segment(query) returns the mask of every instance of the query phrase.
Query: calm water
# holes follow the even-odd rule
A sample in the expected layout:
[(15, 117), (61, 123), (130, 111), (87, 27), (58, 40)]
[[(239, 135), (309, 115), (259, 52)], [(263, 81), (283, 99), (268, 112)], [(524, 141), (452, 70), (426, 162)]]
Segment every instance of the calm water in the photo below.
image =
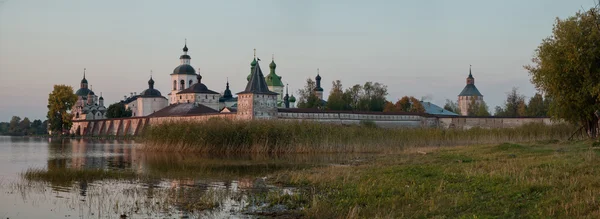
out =
[[(285, 206), (273, 206), (266, 203), (264, 194), (293, 194), (296, 188), (268, 184), (266, 178), (270, 172), (304, 169), (322, 165), (341, 164), (363, 159), (366, 157), (332, 155), (314, 156), (285, 156), (205, 157), (195, 154), (159, 153), (145, 153), (135, 149), (141, 146), (132, 141), (101, 140), (93, 141), (87, 140), (51, 139), (6, 137), (0, 136), (0, 214), (0, 218), (119, 218), (125, 215), (129, 218), (254, 218), (262, 212), (285, 211)], [(63, 173), (78, 173), (105, 170), (109, 175), (104, 177), (82, 176), (69, 177)], [(34, 170), (47, 177), (28, 178), (22, 174)]]

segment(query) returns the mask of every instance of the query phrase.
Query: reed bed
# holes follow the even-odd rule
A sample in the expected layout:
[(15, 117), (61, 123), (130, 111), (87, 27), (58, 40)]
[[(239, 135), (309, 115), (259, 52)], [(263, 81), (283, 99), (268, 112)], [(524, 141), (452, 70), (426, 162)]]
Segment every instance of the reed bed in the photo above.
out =
[(557, 140), (566, 140), (574, 130), (573, 126), (566, 124), (555, 125), (527, 124), (517, 128), (490, 129), (476, 128), (465, 130), (430, 128), (408, 129), (393, 129), (375, 128), (365, 125), (344, 125), (310, 122), (278, 121), (269, 120), (233, 121), (221, 119), (212, 119), (205, 122), (187, 122), (169, 123), (148, 127), (145, 131), (142, 138), (145, 143), (142, 149), (150, 151), (165, 151), (194, 152), (208, 154), (247, 154), (316, 153), (390, 153), (399, 152), (409, 147), (422, 146), (447, 146), (502, 143), (503, 142), (523, 142)]

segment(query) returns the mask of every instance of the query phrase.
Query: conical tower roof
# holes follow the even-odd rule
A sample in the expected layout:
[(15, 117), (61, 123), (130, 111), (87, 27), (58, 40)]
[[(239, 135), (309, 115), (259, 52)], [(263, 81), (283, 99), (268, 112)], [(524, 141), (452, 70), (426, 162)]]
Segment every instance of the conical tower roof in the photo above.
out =
[(250, 78), (244, 91), (237, 93), (240, 94), (245, 94), (250, 93), (257, 94), (278, 95), (278, 94), (269, 90), (263, 74), (259, 64), (259, 62), (258, 61), (252, 73)]

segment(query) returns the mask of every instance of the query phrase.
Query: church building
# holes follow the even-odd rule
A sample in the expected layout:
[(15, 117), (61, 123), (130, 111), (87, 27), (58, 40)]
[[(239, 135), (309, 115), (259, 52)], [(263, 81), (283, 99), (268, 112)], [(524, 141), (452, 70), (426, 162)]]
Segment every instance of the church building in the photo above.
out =
[(468, 109), (470, 105), (472, 102), (480, 104), (483, 102), (483, 95), (479, 92), (474, 83), (475, 81), (473, 76), (472, 75), (471, 68), (470, 66), (469, 73), (469, 74), (466, 80), (466, 85), (462, 91), (458, 96), (458, 104), (460, 109), (460, 113), (463, 117), (468, 115)]
[(80, 83), (80, 88), (76, 92), (77, 100), (71, 111), (73, 115), (73, 120), (92, 120), (105, 119), (107, 110), (104, 104), (104, 99), (102, 96), (98, 97), (92, 90), (88, 88), (88, 82), (85, 76), (85, 68), (83, 78)]

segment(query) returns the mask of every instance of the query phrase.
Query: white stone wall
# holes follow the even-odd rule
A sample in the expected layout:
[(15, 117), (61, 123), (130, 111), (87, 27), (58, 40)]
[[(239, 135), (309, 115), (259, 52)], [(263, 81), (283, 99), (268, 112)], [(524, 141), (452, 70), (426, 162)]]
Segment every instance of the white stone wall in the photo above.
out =
[(252, 99), (253, 97), (253, 106), (254, 118), (263, 119), (277, 118), (277, 96), (275, 95), (253, 94)]
[(168, 106), (168, 101), (166, 98), (160, 97), (140, 97), (136, 99), (137, 105), (137, 111), (136, 116), (147, 116)]
[[(171, 104), (178, 103), (177, 96), (176, 94), (182, 90), (190, 87), (190, 82), (189, 84), (190, 79), (192, 81), (191, 85), (197, 83), (197, 76), (195, 75), (179, 74), (173, 74), (175, 75), (171, 75), (171, 80), (169, 86), (171, 87), (171, 91), (168, 98), (170, 99), (169, 103)], [(180, 81), (184, 79), (184, 87), (180, 87)], [(174, 80), (176, 82), (175, 85), (176, 85), (174, 88), (173, 84)]]
[(253, 94), (239, 94), (238, 97), (238, 102), (237, 117), (240, 119), (244, 120), (248, 120), (252, 119), (254, 114), (253, 111), (254, 106), (253, 103), (253, 97), (252, 99)]
[(175, 103), (196, 103), (201, 104), (216, 110), (221, 110), (220, 105), (219, 98), (222, 96), (219, 94), (213, 94), (191, 93), (187, 93), (185, 94), (176, 94), (177, 98), (175, 99)]

